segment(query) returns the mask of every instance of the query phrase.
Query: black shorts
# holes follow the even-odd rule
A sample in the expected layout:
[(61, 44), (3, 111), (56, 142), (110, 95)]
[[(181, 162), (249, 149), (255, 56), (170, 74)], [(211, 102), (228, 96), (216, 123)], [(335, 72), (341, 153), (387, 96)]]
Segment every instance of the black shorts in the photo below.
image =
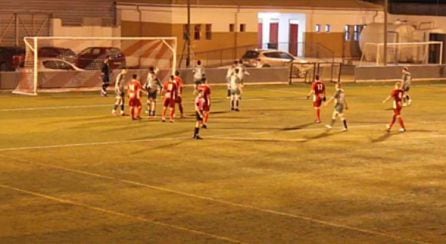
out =
[(404, 92), (409, 92), (410, 88), (408, 85), (407, 87), (405, 87), (403, 88)]
[(103, 75), (102, 80), (104, 84), (109, 84), (110, 80), (109, 76), (104, 76)]
[(197, 111), (196, 113), (196, 120), (199, 121), (203, 121), (203, 119)]
[(195, 80), (194, 82), (196, 86), (197, 84), (197, 86), (201, 84), (202, 84), (202, 80), (200, 79), (201, 80)]
[(148, 98), (151, 99), (156, 99), (157, 97), (157, 91), (152, 91), (154, 92), (150, 91), (148, 93)]

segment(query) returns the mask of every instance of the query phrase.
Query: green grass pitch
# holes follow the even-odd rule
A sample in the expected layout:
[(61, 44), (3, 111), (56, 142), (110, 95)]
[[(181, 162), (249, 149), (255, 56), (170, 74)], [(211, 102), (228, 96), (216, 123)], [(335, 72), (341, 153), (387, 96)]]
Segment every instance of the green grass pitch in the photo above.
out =
[[(390, 134), (385, 132), (385, 125), (392, 119), (391, 103), (380, 103), (392, 90), (392, 84), (374, 85), (345, 84), (345, 88), (350, 108), (346, 114), (350, 127), (349, 132), (341, 132), (341, 121), (329, 132), (323, 125), (329, 122), (334, 106), (323, 107), (323, 124), (314, 124), (314, 112), (309, 101), (304, 99), (310, 86), (301, 84), (292, 86), (282, 85), (246, 86), (240, 112), (230, 112), (224, 87), (214, 87), (212, 110), (208, 130), (201, 130), (202, 141), (192, 140), (194, 122), (192, 88), (186, 89), (184, 100), (188, 117), (171, 124), (153, 120), (132, 121), (128, 117), (115, 117), (111, 115), (113, 96), (105, 98), (95, 93), (75, 93), (43, 94), (36, 97), (17, 96), (4, 93), (0, 94), (0, 243), (224, 243), (229, 242), (262, 243), (446, 243), (446, 85), (421, 83), (412, 87), (413, 104), (402, 111), (408, 132), (398, 133), (398, 124)], [(328, 94), (333, 94), (334, 86), (328, 85)]]

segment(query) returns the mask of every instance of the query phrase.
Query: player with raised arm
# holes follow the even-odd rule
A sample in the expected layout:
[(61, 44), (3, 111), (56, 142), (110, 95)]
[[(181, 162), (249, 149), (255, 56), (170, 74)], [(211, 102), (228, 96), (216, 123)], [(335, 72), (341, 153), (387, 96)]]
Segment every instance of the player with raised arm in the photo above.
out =
[(129, 84), (127, 89), (129, 98), (129, 103), (131, 118), (133, 120), (141, 119), (140, 115), (142, 108), (141, 102), (140, 100), (142, 87), (137, 75), (133, 73), (132, 79)]
[(403, 105), (410, 105), (412, 101), (410, 95), (409, 97), (409, 92), (411, 84), (412, 77), (408, 67), (407, 66), (403, 68), (402, 73), (402, 84), (401, 88), (404, 92), (403, 99)]
[(179, 71), (175, 71), (175, 81), (177, 88), (177, 96), (175, 101), (177, 105), (178, 103), (180, 114), (180, 118), (184, 118), (184, 111), (182, 101), (182, 95), (184, 86), (184, 82), (181, 76)]
[(192, 71), (193, 75), (194, 85), (194, 93), (199, 85), (201, 84), (203, 78), (206, 76), (204, 67), (203, 66), (201, 60), (198, 60), (196, 65), (194, 67)]
[(122, 69), (120, 73), (118, 75), (115, 82), (115, 94), (116, 94), (114, 107), (111, 114), (116, 115), (117, 108), (120, 107), (120, 115), (123, 116), (125, 115), (125, 88), (127, 70), (126, 69)]
[(195, 125), (193, 138), (198, 140), (202, 139), (199, 134), (200, 128), (203, 124), (204, 114), (204, 107), (205, 101), (204, 94), (203, 90), (201, 91), (199, 91), (196, 98), (195, 99), (194, 106), (195, 104), (196, 121)]
[(307, 96), (307, 100), (308, 99), (312, 96), (313, 96), (313, 106), (316, 111), (316, 119), (315, 123), (321, 123), (321, 117), (320, 115), (321, 111), (321, 107), (323, 103), (326, 99), (325, 85), (318, 75), (316, 75), (310, 91)]
[(239, 101), (240, 94), (240, 88), (241, 84), (238, 73), (239, 73), (239, 69), (237, 67), (234, 71), (233, 75), (231, 77), (230, 83), (231, 97), (230, 101), (231, 111), (241, 111), (239, 110), (240, 100)]
[(396, 82), (394, 88), (391, 93), (383, 102), (384, 103), (393, 98), (393, 111), (394, 113), (391, 122), (387, 127), (387, 132), (390, 132), (392, 128), (396, 121), (397, 120), (398, 120), (401, 128), (400, 127), (400, 132), (405, 132), (406, 130), (403, 119), (401, 115), (401, 111), (403, 107), (403, 98), (404, 92), (401, 88), (401, 82)]
[(323, 105), (328, 105), (330, 102), (335, 101), (334, 111), (333, 111), (331, 123), (325, 126), (329, 129), (331, 129), (335, 123), (338, 116), (339, 116), (343, 123), (343, 131), (347, 131), (348, 129), (348, 125), (347, 121), (344, 116), (344, 110), (348, 110), (347, 100), (346, 100), (344, 91), (341, 87), (341, 83), (337, 82), (335, 86), (336, 89), (335, 94)]
[(156, 114), (156, 104), (157, 94), (161, 91), (162, 87), (162, 85), (156, 74), (158, 70), (153, 66), (150, 66), (146, 81), (144, 85), (144, 89), (147, 93), (147, 107), (149, 118), (151, 117), (154, 118)]
[(166, 114), (168, 107), (170, 111), (170, 122), (173, 123), (174, 121), (175, 107), (175, 103), (177, 95), (177, 87), (175, 82), (175, 78), (172, 74), (167, 82), (165, 82), (163, 86), (164, 99), (163, 104), (162, 118), (162, 122), (166, 122)]
[(203, 120), (202, 127), (206, 129), (207, 127), (207, 123), (209, 119), (210, 110), (211, 104), (211, 89), (208, 83), (206, 77), (205, 79), (204, 77), (203, 82), (198, 88), (198, 91), (203, 93), (203, 95), (205, 102), (203, 106), (203, 113), (204, 117)]

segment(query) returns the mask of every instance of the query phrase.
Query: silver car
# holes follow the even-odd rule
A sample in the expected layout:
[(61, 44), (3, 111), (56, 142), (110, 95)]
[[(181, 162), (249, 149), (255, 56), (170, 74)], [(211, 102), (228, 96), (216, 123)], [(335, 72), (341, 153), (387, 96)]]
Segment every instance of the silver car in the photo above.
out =
[(247, 51), (242, 58), (243, 64), (248, 67), (255, 67), (259, 68), (264, 67), (275, 67), (288, 66), (292, 63), (303, 64), (307, 63), (305, 60), (297, 58), (289, 53), (283, 51), (275, 50), (271, 50), (253, 49)]

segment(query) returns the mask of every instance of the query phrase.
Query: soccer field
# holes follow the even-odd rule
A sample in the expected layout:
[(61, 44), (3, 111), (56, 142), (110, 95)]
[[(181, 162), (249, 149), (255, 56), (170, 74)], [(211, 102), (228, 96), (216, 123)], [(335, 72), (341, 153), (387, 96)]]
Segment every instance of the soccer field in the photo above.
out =
[[(372, 85), (346, 84), (345, 89), (350, 108), (346, 113), (350, 127), (349, 132), (342, 132), (339, 120), (330, 132), (323, 127), (330, 119), (334, 106), (323, 107), (323, 124), (314, 124), (315, 115), (310, 101), (305, 99), (310, 85), (280, 85), (246, 86), (240, 112), (230, 112), (224, 87), (214, 87), (212, 110), (208, 129), (200, 131), (204, 140), (192, 140), (194, 122), (192, 89), (187, 87), (184, 98), (187, 118), (177, 119), (175, 123), (161, 123), (160, 119), (132, 121), (127, 117), (111, 116), (114, 97), (101, 97), (96, 93), (72, 93), (44, 94), (34, 97), (17, 96), (4, 93), (0, 95), (0, 243), (106, 243), (115, 242), (150, 243), (217, 243), (232, 242), (255, 243), (446, 243), (446, 98), (446, 85), (421, 83), (412, 86), (413, 105), (402, 110), (408, 132), (399, 134), (397, 123), (391, 133), (385, 132), (385, 126), (392, 117), (391, 102), (381, 103), (390, 93), (393, 84)], [(334, 92), (334, 85), (328, 85), (328, 95)]]

